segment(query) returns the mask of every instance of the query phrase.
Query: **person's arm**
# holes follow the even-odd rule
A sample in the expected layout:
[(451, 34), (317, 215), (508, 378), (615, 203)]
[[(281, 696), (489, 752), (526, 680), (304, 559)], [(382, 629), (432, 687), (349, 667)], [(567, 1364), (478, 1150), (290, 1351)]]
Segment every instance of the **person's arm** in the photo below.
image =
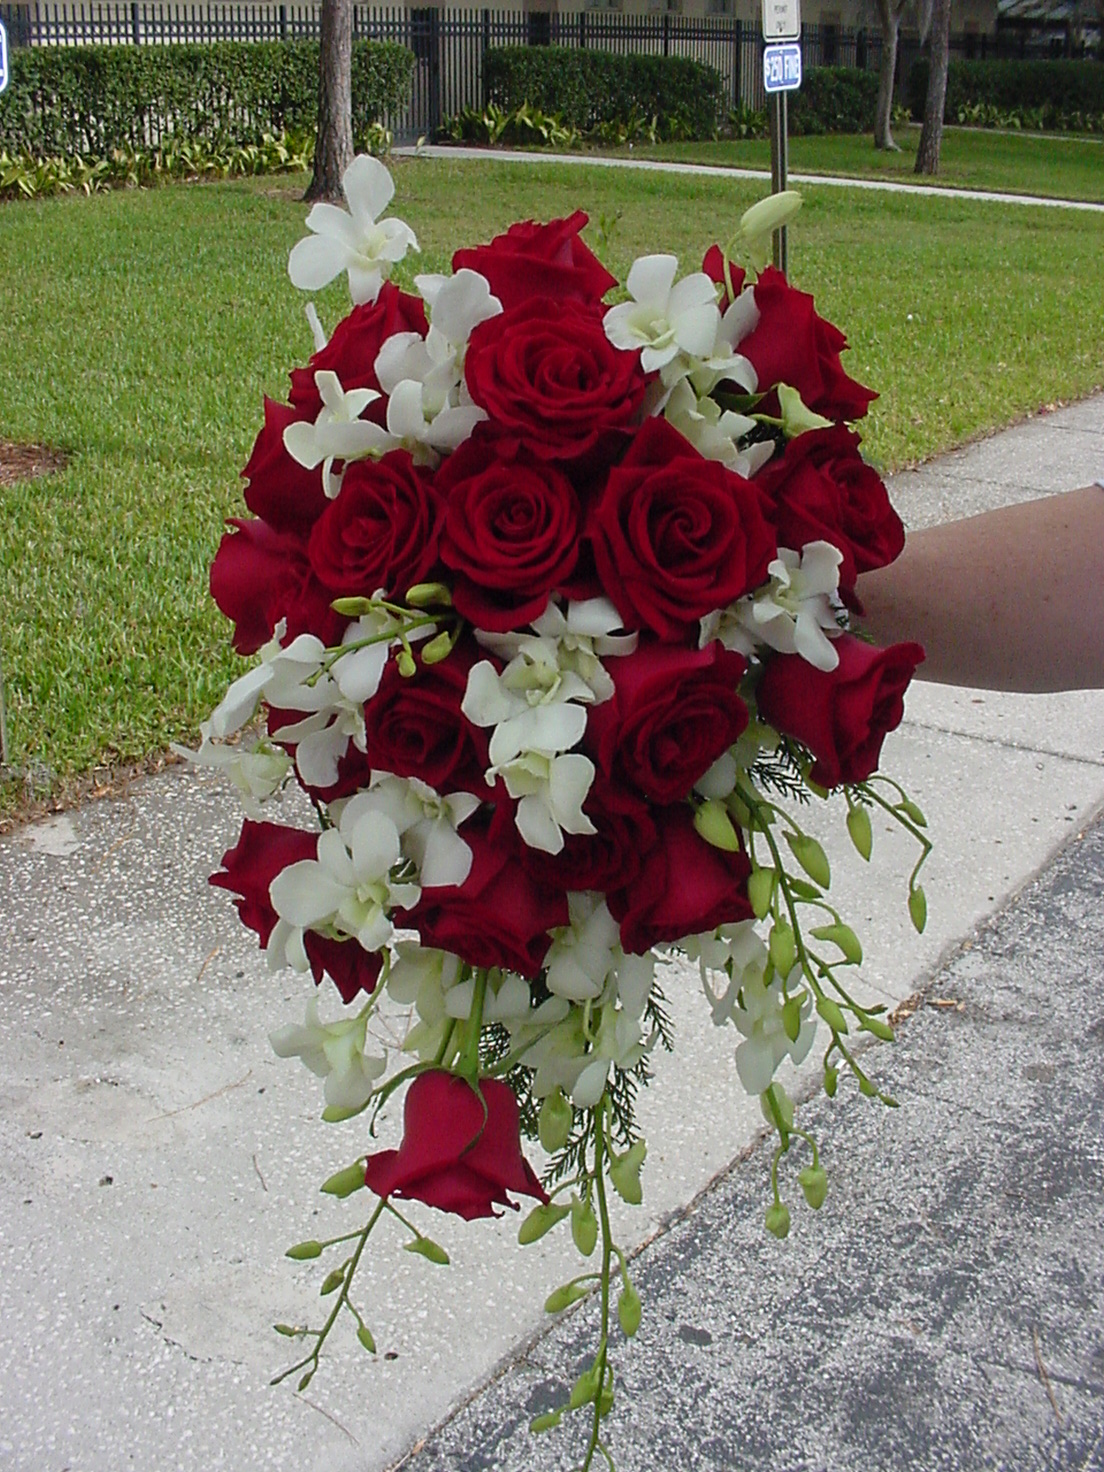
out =
[(1079, 688), (1104, 688), (1104, 483), (910, 533), (901, 557), (889, 567), (859, 577), (857, 591), (866, 612), (857, 624), (880, 644), (917, 640), (928, 654), (917, 675), (933, 681), (997, 690), (1040, 692)]

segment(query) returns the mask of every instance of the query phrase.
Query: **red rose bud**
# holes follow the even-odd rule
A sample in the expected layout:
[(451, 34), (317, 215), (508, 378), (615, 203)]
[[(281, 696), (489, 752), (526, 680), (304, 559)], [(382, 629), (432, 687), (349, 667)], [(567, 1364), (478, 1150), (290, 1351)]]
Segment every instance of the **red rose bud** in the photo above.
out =
[(494, 1209), (499, 1205), (517, 1209), (506, 1192), (524, 1194), (546, 1203), (548, 1199), (533, 1171), (521, 1154), (518, 1103), (510, 1087), (499, 1081), (484, 1079), (478, 1084), (483, 1101), (467, 1081), (443, 1072), (431, 1071), (419, 1075), (410, 1086), (405, 1099), (403, 1139), (399, 1149), (379, 1152), (368, 1158), (364, 1174), (366, 1185), (380, 1197), (396, 1196), (416, 1200), (467, 1219), (501, 1214)]
[(757, 689), (758, 712), (783, 734), (793, 737), (811, 751), (815, 759), (810, 775), (813, 781), (826, 788), (867, 779), (877, 768), (885, 735), (897, 727), (903, 717), (903, 694), (925, 653), (915, 642), (878, 648), (846, 634), (835, 641), (840, 661), (835, 671), (820, 671), (797, 655), (774, 655), (767, 663)]
[(537, 294), (557, 300), (573, 300), (595, 305), (617, 282), (579, 237), (588, 220), (586, 213), (577, 210), (571, 216), (545, 223), (517, 222), (487, 245), (456, 251), (451, 264), (454, 272), (466, 267), (483, 275), (506, 311)]
[(843, 333), (815, 313), (812, 296), (790, 287), (781, 271), (769, 266), (759, 274), (754, 290), (760, 320), (755, 329), (738, 343), (737, 350), (751, 361), (757, 372), (760, 390), (765, 391), (781, 381), (798, 390), (807, 407), (834, 420), (853, 420), (863, 417), (876, 394), (849, 377), (841, 365), (840, 354), (848, 345)]
[(586, 527), (600, 580), (628, 627), (650, 627), (661, 639), (680, 639), (702, 615), (731, 603), (766, 580), (770, 562), (776, 555), (775, 532), (769, 521), (770, 504), (758, 486), (715, 461), (705, 459), (662, 418), (652, 418), (639, 430), (622, 462), (612, 471)]
[(755, 479), (775, 504), (773, 513), (779, 545), (801, 550), (809, 541), (826, 540), (841, 550), (840, 587), (845, 591), (853, 589), (858, 574), (888, 565), (899, 556), (904, 544), (904, 529), (878, 473), (864, 462), (859, 452), (860, 436), (841, 425), (803, 433), (788, 443), (782, 456), (768, 463)]

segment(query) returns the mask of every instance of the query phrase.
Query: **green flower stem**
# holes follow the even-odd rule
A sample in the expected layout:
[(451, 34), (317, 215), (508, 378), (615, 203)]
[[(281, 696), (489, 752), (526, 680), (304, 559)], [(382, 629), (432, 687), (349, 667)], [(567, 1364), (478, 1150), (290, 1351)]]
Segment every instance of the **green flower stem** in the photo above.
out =
[(458, 1025), (457, 1021), (453, 1020), (450, 1026), (446, 1031), (440, 1046), (434, 1058), (434, 1067), (440, 1067), (451, 1053)]
[(589, 1472), (596, 1451), (601, 1450), (610, 1466), (612, 1462), (600, 1439), (602, 1393), (604, 1389), (607, 1369), (607, 1351), (609, 1327), (611, 1258), (614, 1250), (604, 1178), (607, 1143), (606, 1134), (606, 1114), (608, 1107), (608, 1096), (603, 1094), (594, 1115), (594, 1158), (593, 1177), (598, 1205), (602, 1237), (601, 1294), (601, 1337), (593, 1368), (597, 1371), (597, 1391), (595, 1397), (591, 1433), (581, 1472)]
[(456, 1066), (457, 1072), (475, 1083), (480, 1070), (479, 1048), (483, 1009), (488, 976), (487, 968), (479, 967), (474, 969), (474, 991), (470, 1015), (464, 1025), (464, 1041)]
[[(873, 802), (879, 806), (913, 837), (922, 848), (922, 853), (914, 868), (910, 877), (910, 890), (914, 885), (916, 876), (932, 849), (932, 842), (911, 820), (896, 807), (888, 802), (868, 783), (861, 784), (861, 788)], [(880, 779), (889, 783), (907, 800), (907, 795), (899, 785), (886, 776)]]
[[(359, 1239), (355, 1250), (348, 1262), (348, 1267), (342, 1284), (329, 1315), (321, 1330), (307, 1332), (317, 1337), (313, 1351), (303, 1359), (273, 1378), (269, 1383), (274, 1386), (299, 1371), (306, 1370), (304, 1379), (307, 1383), (317, 1369), (321, 1350), (343, 1306), (347, 1305), (359, 1322), (359, 1316), (348, 1302), (350, 1288), (368, 1237), (388, 1204), (386, 1199), (381, 1199), (366, 1224), (359, 1232), (351, 1234), (348, 1240)], [(305, 1388), (305, 1384), (301, 1383), (300, 1388)]]
[(509, 1053), (495, 1064), (482, 1070), (483, 1076), (497, 1078), (507, 1074), (522, 1061), (527, 1053), (540, 1041), (557, 1027), (559, 1023), (550, 1023), (538, 1029), (523, 1045)]

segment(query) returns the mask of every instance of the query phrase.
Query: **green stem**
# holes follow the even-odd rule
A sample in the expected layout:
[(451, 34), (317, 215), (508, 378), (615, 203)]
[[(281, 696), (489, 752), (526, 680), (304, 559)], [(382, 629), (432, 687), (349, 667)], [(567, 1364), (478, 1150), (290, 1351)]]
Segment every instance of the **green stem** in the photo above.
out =
[(601, 1405), (607, 1366), (607, 1350), (609, 1326), (611, 1257), (615, 1249), (612, 1237), (604, 1179), (606, 1144), (605, 1126), (608, 1097), (604, 1093), (595, 1112), (595, 1147), (593, 1177), (598, 1204), (602, 1238), (601, 1295), (601, 1335), (598, 1353), (594, 1362), (597, 1384), (590, 1439), (581, 1472), (589, 1472), (596, 1451), (600, 1449), (609, 1458), (600, 1441)]
[(474, 987), (471, 1011), (465, 1026), (464, 1042), (456, 1066), (457, 1072), (475, 1083), (479, 1075), (479, 1045), (482, 1026), (482, 1015), (488, 976), (487, 968), (479, 967), (474, 969)]

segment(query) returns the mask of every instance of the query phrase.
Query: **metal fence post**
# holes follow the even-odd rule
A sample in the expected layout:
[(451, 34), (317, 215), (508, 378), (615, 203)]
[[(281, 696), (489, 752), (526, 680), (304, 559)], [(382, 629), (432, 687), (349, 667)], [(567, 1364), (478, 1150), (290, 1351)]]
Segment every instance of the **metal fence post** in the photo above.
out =
[(669, 56), (670, 52), (670, 12), (664, 11), (662, 18), (662, 54), (665, 58)]
[(140, 9), (138, 0), (132, 0), (131, 7), (131, 27), (133, 44), (140, 45), (142, 40), (141, 29)]
[(587, 45), (587, 12), (584, 8), (579, 14), (578, 45), (580, 49), (586, 49)]

